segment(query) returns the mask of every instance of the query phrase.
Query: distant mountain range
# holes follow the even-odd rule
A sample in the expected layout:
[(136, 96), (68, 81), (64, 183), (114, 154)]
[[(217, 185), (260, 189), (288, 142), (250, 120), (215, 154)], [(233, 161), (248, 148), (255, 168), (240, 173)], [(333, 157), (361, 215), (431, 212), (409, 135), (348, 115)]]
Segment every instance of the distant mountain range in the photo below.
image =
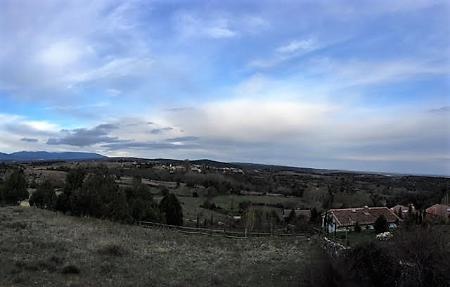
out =
[(75, 160), (93, 160), (104, 159), (108, 157), (96, 153), (76, 152), (54, 152), (36, 151), (32, 152), (28, 151), (20, 151), (22, 152), (17, 152), (9, 154), (4, 153), (0, 153), (0, 161), (14, 161), (18, 162), (37, 161), (57, 161), (62, 160), (60, 161)]

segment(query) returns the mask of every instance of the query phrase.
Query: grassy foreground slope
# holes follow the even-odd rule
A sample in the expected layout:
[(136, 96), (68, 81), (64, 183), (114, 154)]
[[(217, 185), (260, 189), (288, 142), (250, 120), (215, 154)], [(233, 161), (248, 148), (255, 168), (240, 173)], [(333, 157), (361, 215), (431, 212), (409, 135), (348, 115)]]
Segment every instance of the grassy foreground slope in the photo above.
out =
[(168, 230), (145, 229), (137, 226), (124, 225), (96, 219), (71, 217), (50, 211), (32, 208), (10, 207), (0, 207), (0, 286), (260, 286), (297, 286), (302, 283), (304, 266), (310, 259), (311, 243), (303, 239), (287, 238), (268, 238), (234, 239), (201, 235), (188, 235)]

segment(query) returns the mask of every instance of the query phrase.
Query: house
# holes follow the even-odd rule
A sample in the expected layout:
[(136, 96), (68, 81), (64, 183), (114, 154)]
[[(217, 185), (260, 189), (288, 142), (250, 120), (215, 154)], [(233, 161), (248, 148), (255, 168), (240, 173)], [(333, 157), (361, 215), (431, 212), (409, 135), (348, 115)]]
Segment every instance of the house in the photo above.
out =
[(450, 220), (450, 205), (442, 204), (436, 204), (426, 209), (426, 214), (427, 218), (433, 219), (436, 220), (441, 220), (446, 221), (446, 222)]
[(361, 208), (330, 209), (323, 215), (322, 226), (328, 233), (353, 230), (357, 222), (359, 226), (364, 229), (373, 229), (373, 226), (378, 217), (382, 215), (386, 218), (389, 228), (396, 228), (401, 219), (391, 210), (386, 207), (366, 207)]
[(408, 216), (409, 210), (411, 207), (411, 213), (414, 214), (416, 213), (416, 210), (413, 204), (409, 204), (408, 206), (401, 205), (397, 205), (389, 209), (392, 211), (401, 218), (406, 218), (404, 217)]

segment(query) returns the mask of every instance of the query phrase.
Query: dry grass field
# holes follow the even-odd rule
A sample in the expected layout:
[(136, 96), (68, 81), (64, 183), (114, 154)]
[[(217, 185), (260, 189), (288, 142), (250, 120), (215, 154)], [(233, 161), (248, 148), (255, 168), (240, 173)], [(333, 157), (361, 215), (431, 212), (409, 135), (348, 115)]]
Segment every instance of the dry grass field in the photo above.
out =
[(295, 286), (302, 285), (304, 264), (310, 260), (313, 243), (304, 239), (288, 238), (267, 238), (233, 239), (200, 235), (188, 235), (169, 230), (147, 229), (136, 226), (124, 225), (96, 219), (71, 217), (50, 211), (32, 208), (12, 207), (0, 207), (0, 286), (260, 286)]

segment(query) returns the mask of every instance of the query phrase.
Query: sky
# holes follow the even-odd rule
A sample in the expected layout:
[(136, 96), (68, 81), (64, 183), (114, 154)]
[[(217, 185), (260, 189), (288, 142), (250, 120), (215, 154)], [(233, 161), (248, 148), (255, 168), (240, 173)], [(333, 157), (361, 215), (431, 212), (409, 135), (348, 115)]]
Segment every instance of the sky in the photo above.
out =
[(239, 0), (234, 1), (70, 0), (0, 0), (0, 152), (8, 153), (22, 150), (71, 151), (97, 152), (109, 156), (130, 156), (150, 158), (211, 159), (232, 162), (249, 162), (334, 169), (450, 175), (450, 1), (339, 1)]

